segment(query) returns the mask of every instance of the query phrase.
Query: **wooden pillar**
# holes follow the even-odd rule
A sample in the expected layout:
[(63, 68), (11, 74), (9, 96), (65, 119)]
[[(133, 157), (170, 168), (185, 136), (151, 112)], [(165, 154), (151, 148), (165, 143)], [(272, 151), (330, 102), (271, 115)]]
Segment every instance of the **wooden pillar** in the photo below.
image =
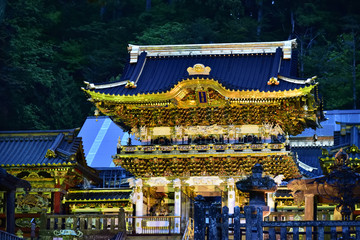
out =
[(306, 221), (310, 221), (317, 220), (313, 218), (315, 218), (314, 209), (315, 211), (314, 204), (314, 194), (304, 194), (305, 196), (305, 216), (304, 220)]
[[(55, 192), (54, 191), (53, 206), (53, 213), (56, 214), (60, 214), (61, 212), (61, 192), (59, 191)], [(60, 179), (58, 179), (60, 178), (56, 179), (56, 183), (55, 188), (59, 188), (61, 187), (60, 184)]]
[(15, 190), (11, 190), (7, 192), (6, 193), (6, 230), (8, 233), (15, 234)]

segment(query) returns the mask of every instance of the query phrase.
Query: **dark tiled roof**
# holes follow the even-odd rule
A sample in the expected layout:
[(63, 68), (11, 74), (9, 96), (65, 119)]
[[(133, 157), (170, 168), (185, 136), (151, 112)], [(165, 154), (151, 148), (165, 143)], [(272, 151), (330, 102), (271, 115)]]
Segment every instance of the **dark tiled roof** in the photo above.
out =
[(296, 152), (298, 156), (298, 160), (307, 165), (311, 167), (316, 169), (309, 171), (299, 166), (301, 173), (309, 177), (313, 177), (318, 176), (323, 174), (322, 171), (319, 160), (319, 158), (322, 154), (322, 152), (321, 147), (293, 147), (291, 148), (292, 152)]
[[(93, 91), (106, 94), (123, 95), (132, 95), (140, 93), (148, 93), (165, 92), (171, 89), (179, 82), (185, 79), (197, 77), (201, 77), (213, 79), (219, 82), (226, 88), (232, 90), (248, 90), (271, 91), (278, 91), (289, 90), (304, 87), (304, 85), (278, 79), (280, 85), (268, 85), (267, 83), (271, 77), (283, 76), (293, 78), (297, 78), (297, 61), (296, 54), (292, 53), (293, 58), (287, 59), (283, 59), (283, 52), (281, 48), (277, 48), (275, 53), (236, 54), (210, 55), (191, 55), (169, 56), (148, 56), (145, 51), (140, 54), (136, 63), (128, 63), (121, 78), (120, 82), (128, 80), (135, 82), (137, 86), (136, 88), (125, 88), (124, 85), (93, 89)], [(189, 76), (187, 72), (187, 67), (191, 67), (199, 63), (211, 68), (210, 76)], [(97, 86), (102, 84), (94, 84)]]
[(284, 189), (280, 189), (275, 192), (275, 197), (282, 198), (287, 197), (285, 198), (293, 197), (291, 193), (291, 190)]
[(105, 200), (129, 200), (131, 192), (133, 191), (129, 190), (124, 190), (122, 191), (110, 189), (106, 190), (107, 189), (99, 189), (98, 191), (94, 190), (90, 190), (88, 191), (84, 190), (71, 192), (66, 196), (66, 201), (75, 201), (88, 200), (86, 201), (92, 200), (96, 201)]
[[(75, 137), (75, 129), (70, 130), (52, 131), (12, 131), (0, 132), (0, 165), (5, 166), (38, 165), (47, 165), (62, 164), (71, 161), (70, 157), (78, 151), (81, 146), (81, 138)], [(49, 151), (55, 153), (55, 156), (49, 157), (45, 157)]]
[(27, 189), (25, 190), (30, 190), (31, 188), (31, 186), (29, 182), (25, 180), (20, 179), (6, 172), (6, 170), (0, 167), (0, 190), (3, 191), (15, 190), (17, 187), (21, 187)]
[[(322, 128), (317, 128), (316, 130), (309, 128), (305, 129), (302, 133), (296, 136), (292, 136), (292, 138), (303, 137), (311, 137), (315, 134), (320, 137), (321, 136), (333, 136), (335, 131), (340, 131), (341, 127), (341, 123), (351, 122), (355, 122), (359, 123), (360, 121), (360, 110), (358, 109), (356, 110), (325, 110), (325, 116), (327, 120), (322, 122), (321, 121)], [(340, 124), (336, 124), (336, 122), (341, 122)], [(334, 143), (335, 146), (338, 143)]]

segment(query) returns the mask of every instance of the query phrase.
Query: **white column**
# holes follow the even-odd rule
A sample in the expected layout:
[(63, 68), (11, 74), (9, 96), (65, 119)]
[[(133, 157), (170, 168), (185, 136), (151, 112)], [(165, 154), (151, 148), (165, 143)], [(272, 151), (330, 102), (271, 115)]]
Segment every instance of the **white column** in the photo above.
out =
[(235, 201), (235, 195), (234, 180), (233, 178), (229, 178), (227, 181), (228, 193), (228, 205), (227, 203), (229, 210), (229, 214), (233, 214), (234, 213)]
[(175, 222), (174, 233), (180, 233), (180, 228), (181, 228), (180, 224), (181, 220), (180, 218), (181, 214), (181, 180), (177, 178), (173, 181), (174, 185), (174, 191), (175, 189), (174, 198), (174, 216), (179, 216), (179, 218), (175, 218)]
[[(143, 186), (142, 179), (137, 179), (136, 181), (135, 179), (136, 191), (136, 203), (135, 201), (136, 209), (136, 217), (140, 217), (143, 216), (143, 193), (142, 188)], [(135, 221), (136, 234), (141, 234), (142, 232), (142, 225), (141, 227), (142, 218), (136, 218)]]
[(275, 210), (275, 203), (273, 197), (274, 193), (267, 193), (267, 204), (269, 207), (270, 212), (274, 212)]

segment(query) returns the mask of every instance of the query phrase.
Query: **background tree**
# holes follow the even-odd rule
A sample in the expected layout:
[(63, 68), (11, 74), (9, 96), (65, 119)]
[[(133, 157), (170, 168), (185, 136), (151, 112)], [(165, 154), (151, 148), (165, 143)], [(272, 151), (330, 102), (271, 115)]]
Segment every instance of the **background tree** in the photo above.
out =
[(0, 0), (0, 108), (1, 130), (36, 129), (57, 129), (78, 127), (94, 111), (79, 88), (84, 86), (83, 81), (96, 82), (114, 81), (120, 76), (127, 58), (127, 44), (163, 44), (274, 41), (297, 38), (300, 57), (299, 71), (301, 76), (319, 75), (320, 93), (324, 96), (326, 109), (359, 107), (359, 84), (358, 77), (360, 1), (346, 0), (340, 4), (336, 0), (295, 1), (277, 0), (270, 1), (258, 0), (116, 0), (80, 0), (76, 1), (60, 0)]

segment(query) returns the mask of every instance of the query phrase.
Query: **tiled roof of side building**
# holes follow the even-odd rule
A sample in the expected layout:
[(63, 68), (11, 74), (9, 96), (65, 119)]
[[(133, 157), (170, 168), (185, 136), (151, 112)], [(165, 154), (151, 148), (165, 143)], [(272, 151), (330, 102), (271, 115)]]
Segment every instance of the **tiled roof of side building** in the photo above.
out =
[(292, 152), (293, 152), (297, 153), (299, 162), (298, 163), (300, 170), (304, 175), (308, 175), (308, 177), (313, 177), (318, 176), (323, 174), (320, 164), (319, 159), (320, 156), (321, 158), (322, 152), (321, 147), (313, 146), (315, 147), (293, 147), (291, 148)]
[(335, 131), (340, 131), (341, 125), (342, 124), (337, 124), (337, 122), (345, 122), (343, 123), (351, 122), (355, 122), (360, 123), (360, 110), (325, 110), (324, 112), (327, 120), (322, 122), (321, 123), (322, 128), (321, 128), (314, 130), (309, 128), (300, 134), (294, 137), (311, 137), (315, 134), (317, 134), (317, 136), (333, 136)]
[(75, 133), (78, 129), (71, 129), (69, 130), (37, 131), (12, 131), (0, 132), (0, 166), (14, 166), (37, 165), (54, 165), (67, 163), (73, 160), (71, 156), (77, 152), (81, 146), (81, 138), (75, 137)]
[[(119, 138), (122, 145), (126, 145), (129, 137), (129, 134), (125, 132), (118, 126), (107, 116), (101, 116), (97, 117), (88, 117), (81, 128), (78, 137), (82, 137), (84, 151), (86, 158), (87, 164), (91, 167), (115, 167), (112, 156), (116, 154), (117, 144)], [(141, 142), (137, 141), (133, 134), (131, 137), (133, 145), (141, 145)]]
[(99, 201), (104, 200), (102, 201), (111, 200), (116, 200), (120, 201), (129, 200), (132, 190), (130, 189), (122, 190), (104, 189), (100, 189), (98, 190), (90, 190), (70, 191), (69, 193), (66, 197), (66, 201), (68, 202), (73, 201)]
[[(284, 58), (285, 52), (284, 47), (276, 47), (262, 52), (258, 50), (237, 52), (236, 54), (230, 52), (201, 54), (198, 52), (185, 54), (181, 51), (165, 55), (160, 54), (156, 55), (146, 48), (140, 53), (136, 62), (131, 63), (131, 58), (128, 63), (122, 76), (121, 80), (117, 83), (97, 84), (93, 85), (93, 91), (106, 94), (117, 95), (132, 95), (140, 93), (150, 93), (165, 92), (169, 90), (184, 79), (202, 77), (216, 80), (226, 88), (230, 90), (248, 90), (271, 91), (281, 91), (301, 88), (305, 86), (305, 79), (297, 79), (297, 60), (295, 52), (291, 52), (290, 57)], [(200, 63), (211, 68), (210, 75), (206, 76), (193, 75), (189, 77), (186, 69)], [(271, 77), (278, 78), (280, 85), (268, 85), (267, 83)], [(125, 88), (124, 84), (127, 80), (134, 82), (137, 88)], [(282, 80), (281, 76), (286, 77), (287, 80)], [(290, 80), (295, 78), (295, 82)], [(176, 47), (176, 44), (170, 47)]]

